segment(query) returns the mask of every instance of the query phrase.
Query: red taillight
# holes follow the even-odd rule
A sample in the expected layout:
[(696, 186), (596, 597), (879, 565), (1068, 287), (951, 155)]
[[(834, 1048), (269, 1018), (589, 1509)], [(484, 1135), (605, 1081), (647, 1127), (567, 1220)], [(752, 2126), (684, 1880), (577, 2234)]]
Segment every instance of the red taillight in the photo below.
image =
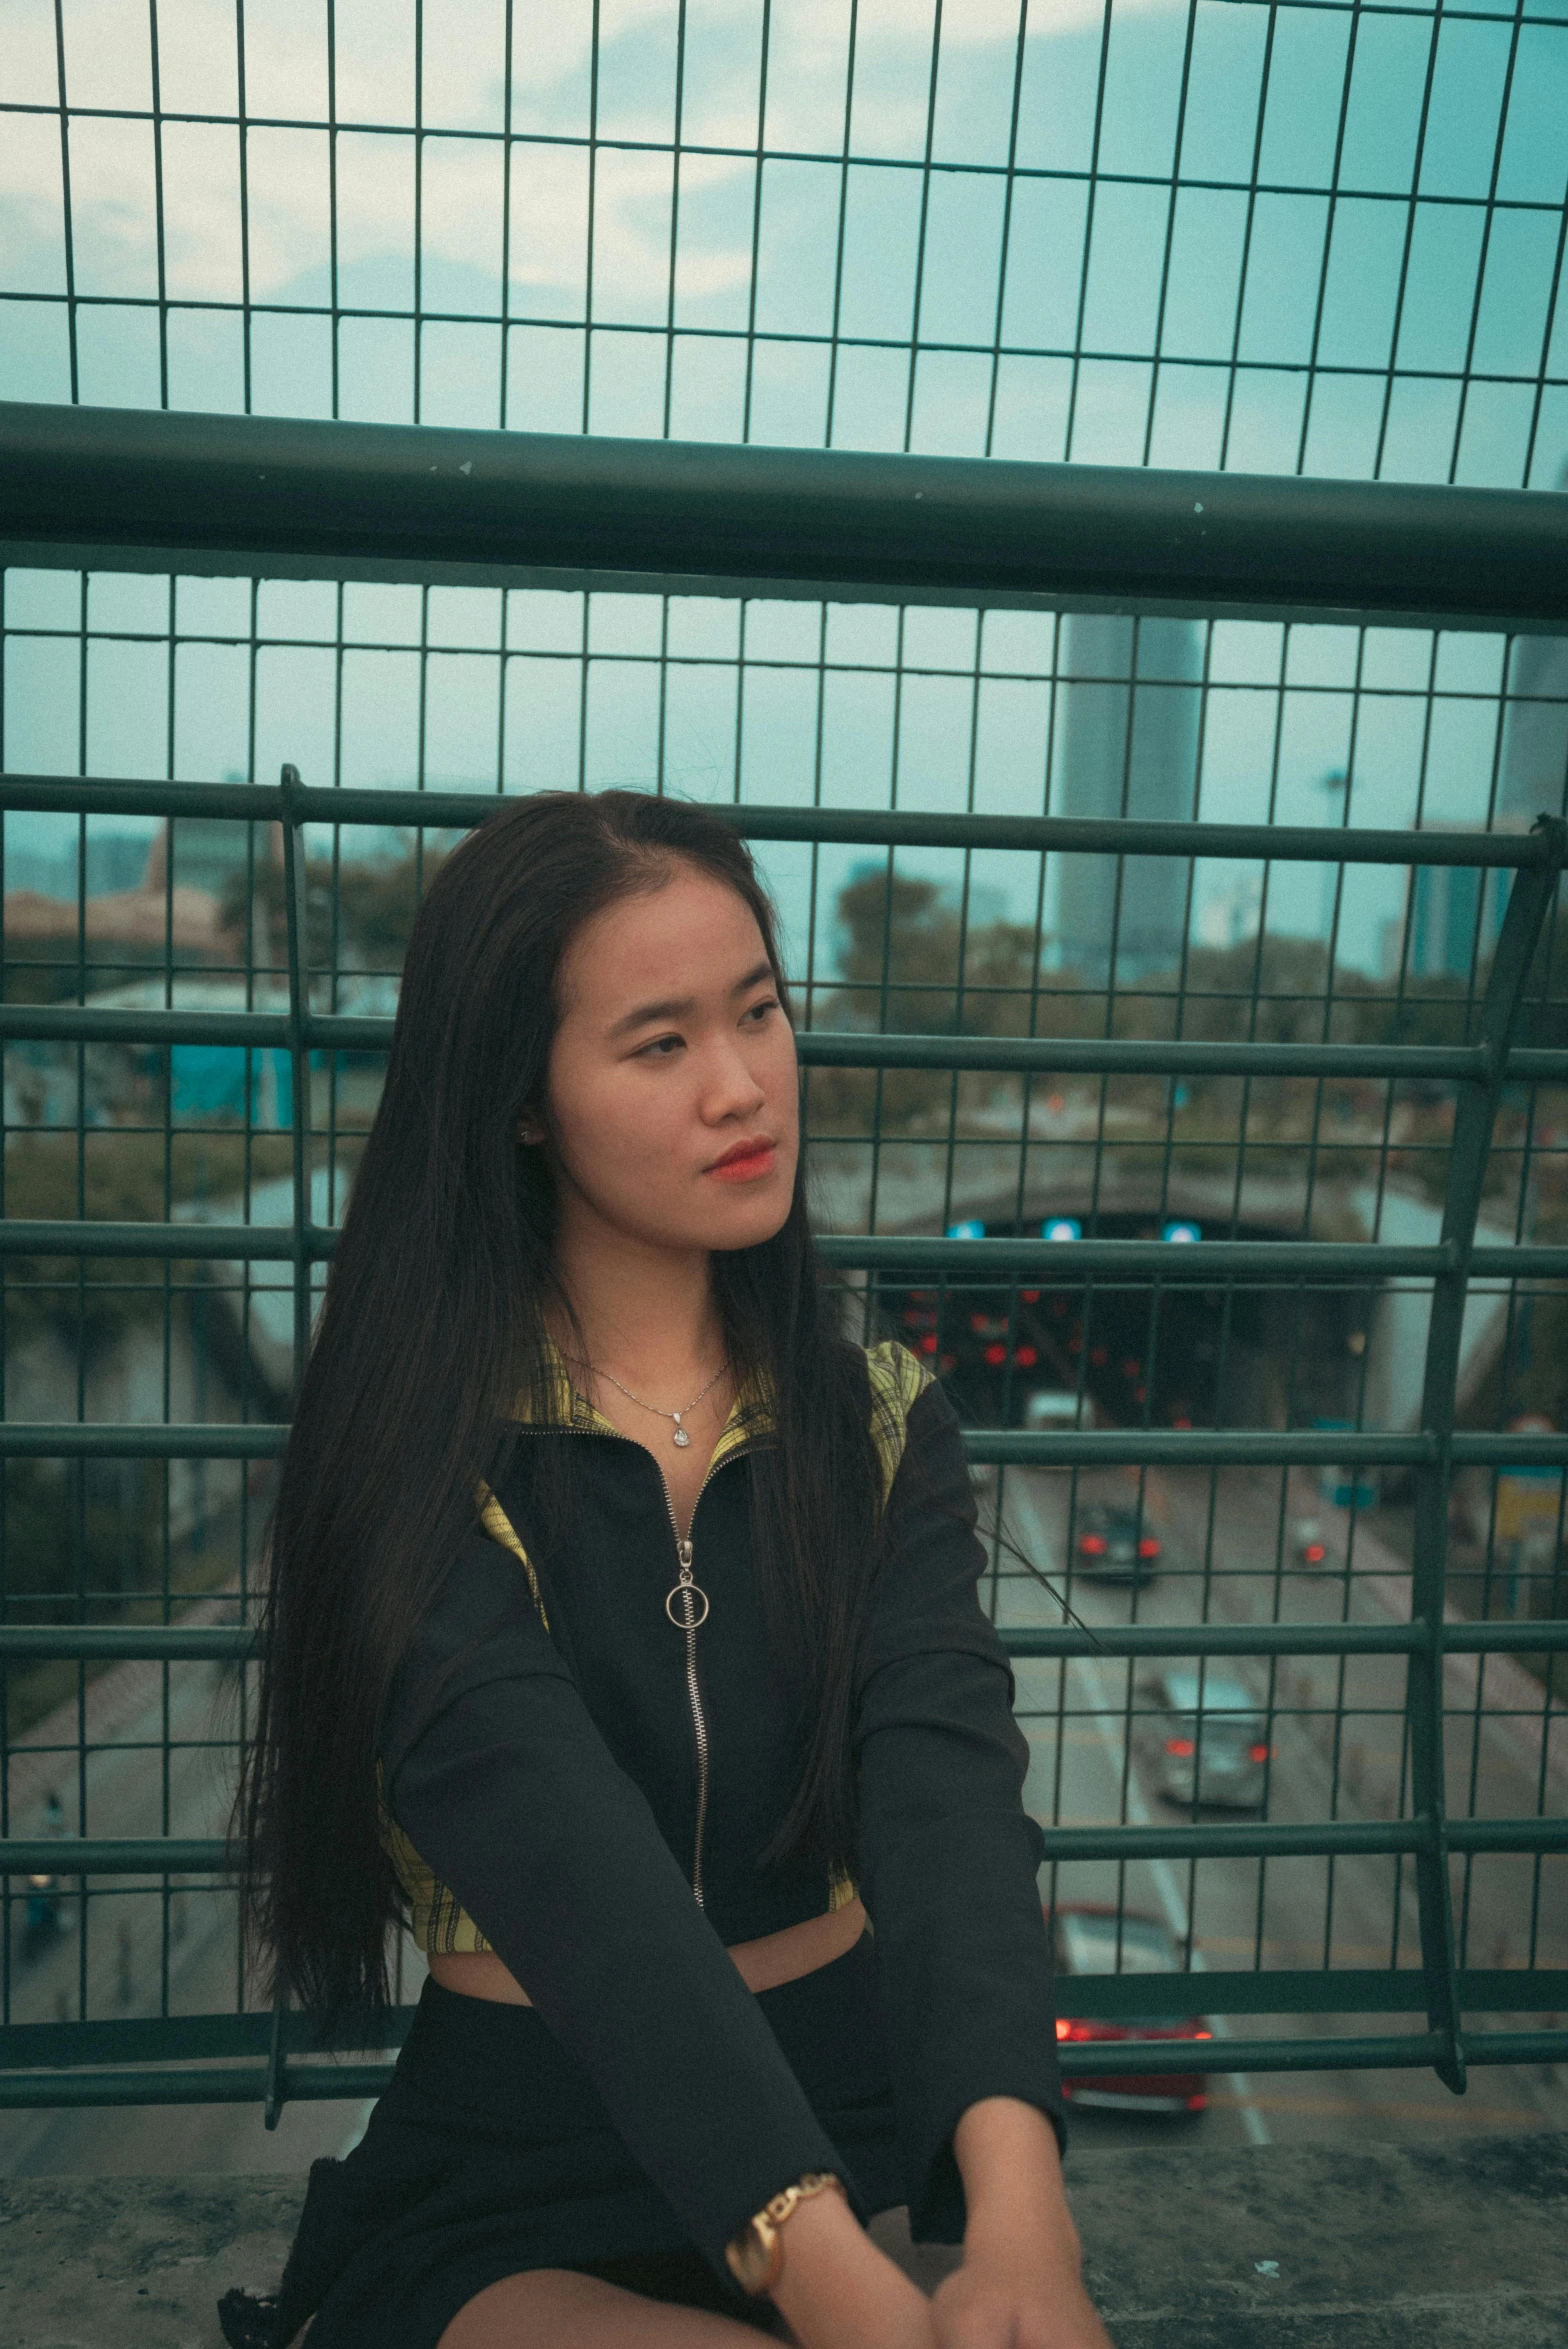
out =
[(983, 1358), (988, 1365), (999, 1367), (1005, 1364), (1007, 1359), (1007, 1349), (1004, 1344), (993, 1342), (987, 1344), (983, 1350)]
[(1255, 1743), (1248, 1748), (1248, 1760), (1259, 1764), (1268, 1762), (1272, 1757), (1272, 1748), (1266, 1743)]
[(1322, 1562), (1326, 1556), (1326, 1548), (1324, 1544), (1315, 1542), (1304, 1546), (1302, 1553), (1304, 1562), (1315, 1564)]
[(920, 1351), (927, 1354), (936, 1354), (938, 1346), (938, 1338), (935, 1332), (929, 1332), (920, 1336), (919, 1345)]
[(1098, 1556), (1106, 1553), (1109, 1544), (1104, 1536), (1092, 1532), (1081, 1536), (1077, 1545), (1081, 1554), (1092, 1556)]
[(1095, 2027), (1086, 2021), (1057, 2018), (1055, 2026), (1057, 2041), (1088, 2041), (1096, 2036)]
[(1193, 2039), (1207, 2041), (1212, 2039), (1213, 2034), (1207, 2029), (1196, 2029), (1189, 2034)]
[(1031, 1345), (1023, 1345), (1014, 1350), (1014, 1363), (1020, 1367), (1033, 1368), (1038, 1364), (1038, 1351)]
[(1035, 1305), (1040, 1301), (1041, 1292), (1037, 1289), (1025, 1289), (1020, 1292), (1020, 1299), (1024, 1304)]
[(1190, 1758), (1196, 1751), (1193, 1739), (1181, 1737), (1172, 1737), (1165, 1741), (1165, 1750), (1168, 1755), (1178, 1758)]
[(1138, 1540), (1137, 1553), (1140, 1558), (1152, 1558), (1160, 1555), (1161, 1545), (1157, 1538), (1146, 1536)]

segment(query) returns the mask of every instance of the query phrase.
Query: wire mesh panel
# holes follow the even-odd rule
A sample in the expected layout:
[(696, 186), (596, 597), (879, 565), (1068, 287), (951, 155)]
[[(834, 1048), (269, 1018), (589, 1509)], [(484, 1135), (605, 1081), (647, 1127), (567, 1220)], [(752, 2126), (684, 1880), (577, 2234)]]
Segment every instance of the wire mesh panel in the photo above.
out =
[[(1568, 803), (1568, 570), (1555, 495), (1568, 450), (1562, 283), (1568, 12), (1223, 6), (462, 11), (62, 5), (3, 18), (1, 109), (0, 412), (3, 1165), (2, 2106), (324, 2102), (374, 2091), (383, 2057), (327, 2064), (246, 1979), (219, 1848), (273, 1476), (311, 1315), (377, 1097), (407, 931), (432, 871), (501, 794), (633, 784), (731, 810), (782, 910), (822, 1228), (857, 1330), (901, 1337), (944, 1382), (968, 1428), (988, 1603), (1013, 1653), (1074, 2095), (1197, 2110), (1235, 2134), (1439, 2125), (1467, 2064), (1487, 2068), (1467, 2115), (1562, 2126), (1568, 1971), (1563, 1838), (1568, 1056), (1559, 880)], [(132, 417), (130, 405), (342, 420), (320, 444), (273, 423)], [(704, 440), (693, 454), (558, 440), (529, 432)], [(458, 428), (458, 435), (356, 435), (354, 419)], [(917, 452), (882, 476), (849, 451)]]
[(0, 185), (8, 216), (4, 396), (269, 413), (1429, 480), (1550, 485), (1568, 452), (1568, 365), (1560, 307), (1568, 37), (1561, 0), (1477, 7), (1267, 5), (1264, 0), (773, 0), (759, 9), (621, 0), (397, 0), (391, 5), (64, 0), (6, 9)]

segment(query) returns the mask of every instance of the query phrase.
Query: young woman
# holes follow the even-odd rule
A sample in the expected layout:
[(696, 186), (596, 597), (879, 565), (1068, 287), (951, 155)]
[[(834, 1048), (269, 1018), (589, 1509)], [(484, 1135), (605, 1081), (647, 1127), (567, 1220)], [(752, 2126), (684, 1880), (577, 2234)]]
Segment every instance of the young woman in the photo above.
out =
[[(797, 1058), (770, 910), (744, 847), (719, 819), (679, 802), (615, 792), (532, 797), (495, 816), (453, 853), (428, 891), (410, 946), (383, 1098), (354, 1187), (287, 1455), (275, 1517), (258, 1723), (240, 1794), (251, 1917), (274, 1978), (328, 2026), (387, 2001), (386, 1932), (404, 1916), (431, 1969), (391, 2085), (347, 2160), (317, 2162), (277, 2303), (226, 2297), (228, 2338), (332, 2349), (738, 2349), (760, 2329), (821, 2349), (1109, 2349), (1083, 2288), (1058, 2157), (1062, 2113), (1033, 1824), (1005, 1654), (975, 1595), (981, 1556), (960, 1437), (943, 1393), (903, 1349), (850, 1344), (812, 1252), (799, 1147)], [(928, 2300), (865, 2232), (871, 2214), (907, 2202), (915, 2238), (964, 2243), (962, 2266)]]

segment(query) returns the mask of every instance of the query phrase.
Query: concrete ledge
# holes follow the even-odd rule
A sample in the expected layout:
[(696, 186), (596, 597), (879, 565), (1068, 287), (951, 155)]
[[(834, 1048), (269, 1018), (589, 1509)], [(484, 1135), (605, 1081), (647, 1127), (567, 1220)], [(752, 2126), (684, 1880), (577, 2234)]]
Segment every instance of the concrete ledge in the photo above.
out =
[[(1084, 2153), (1071, 2160), (1072, 2189), (1095, 2295), (1120, 2349), (1562, 2349), (1568, 2338), (1568, 2133), (1478, 2138), (1441, 2146), (1275, 2147), (1205, 2156), (1186, 2140), (1155, 2150)], [(0, 2180), (0, 2339), (11, 2349), (221, 2349), (214, 2302), (231, 2283), (273, 2287), (303, 2196), (302, 2178), (254, 2176)], [(949, 2264), (943, 2254), (910, 2249), (894, 2213), (877, 2230), (928, 2283)]]

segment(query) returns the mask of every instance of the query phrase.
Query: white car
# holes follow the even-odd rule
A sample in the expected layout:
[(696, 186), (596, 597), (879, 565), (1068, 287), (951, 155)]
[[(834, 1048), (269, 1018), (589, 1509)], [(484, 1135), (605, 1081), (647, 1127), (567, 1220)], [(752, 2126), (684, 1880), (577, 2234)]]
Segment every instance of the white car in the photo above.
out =
[(1195, 1804), (1257, 1809), (1265, 1802), (1268, 1765), (1273, 1756), (1266, 1715), (1243, 1684), (1211, 1669), (1201, 1676), (1193, 1666), (1175, 1665), (1141, 1683), (1139, 1740), (1160, 1795), (1188, 1809)]

